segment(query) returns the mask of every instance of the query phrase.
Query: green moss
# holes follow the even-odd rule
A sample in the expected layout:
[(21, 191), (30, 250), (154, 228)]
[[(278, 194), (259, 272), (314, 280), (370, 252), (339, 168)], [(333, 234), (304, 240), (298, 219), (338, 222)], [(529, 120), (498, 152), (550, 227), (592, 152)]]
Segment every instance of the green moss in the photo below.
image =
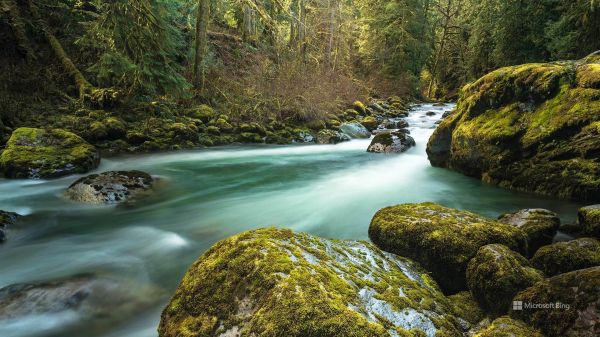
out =
[(78, 136), (65, 130), (57, 129), (51, 129), (19, 128), (13, 132), (7, 144), (6, 149), (0, 156), (0, 168), (7, 178), (52, 178), (77, 173), (84, 173), (98, 166), (100, 158), (97, 150)]
[(454, 316), (447, 314), (449, 307), (446, 299), (424, 271), (407, 259), (384, 254), (371, 244), (364, 242), (328, 240), (280, 229), (260, 229), (241, 234), (219, 242), (209, 249), (187, 272), (170, 303), (163, 312), (159, 329), (159, 336), (218, 336), (222, 333), (236, 331), (242, 336), (387, 336), (393, 332), (401, 336), (431, 336), (455, 336), (460, 334)]
[(524, 308), (523, 310), (511, 311), (511, 317), (521, 320), (540, 330), (547, 337), (584, 336), (597, 336), (600, 328), (597, 323), (600, 316), (600, 306), (598, 306), (600, 299), (600, 267), (594, 267), (558, 275), (537, 283), (533, 286), (519, 293), (513, 300), (523, 302), (524, 306), (528, 303), (558, 303), (563, 305), (559, 309), (537, 308)]
[(473, 337), (544, 337), (541, 333), (521, 321), (516, 320), (506, 316), (504, 316), (496, 319), (486, 328), (476, 333)]
[(579, 87), (585, 88), (600, 89), (600, 64), (585, 64), (578, 67), (577, 72), (577, 83)]
[(578, 225), (583, 235), (589, 235), (600, 239), (600, 205), (593, 205), (581, 208), (578, 212)]
[(516, 226), (521, 229), (527, 234), (528, 240), (528, 256), (530, 257), (541, 247), (552, 243), (554, 238), (561, 223), (559, 216), (555, 213), (551, 211), (543, 209), (526, 209), (511, 213), (505, 214), (499, 217), (498, 221)]
[(242, 132), (240, 135), (240, 139), (242, 142), (251, 143), (262, 143), (263, 141), (263, 137), (260, 135), (256, 133), (248, 132)]
[(527, 248), (526, 235), (520, 229), (485, 218), (470, 212), (462, 211), (448, 208), (432, 203), (423, 203), (419, 204), (404, 204), (385, 208), (378, 211), (372, 219), (369, 229), (369, 236), (372, 241), (383, 250), (413, 259), (423, 265), (433, 276), (446, 292), (452, 293), (467, 289), (465, 274), (469, 260), (474, 257), (479, 248), (488, 244), (497, 243), (503, 244), (518, 252), (525, 253)]
[(375, 117), (371, 116), (366, 116), (368, 117), (363, 118), (361, 122), (362, 125), (370, 131), (372, 131), (376, 129), (378, 125), (378, 123)]
[(473, 296), (480, 305), (487, 311), (496, 316), (504, 314), (507, 312), (512, 302), (512, 298), (520, 291), (543, 279), (544, 275), (539, 271), (531, 267), (530, 263), (522, 256), (512, 251), (507, 246), (496, 244), (491, 244), (480, 248), (474, 258), (470, 260), (466, 274), (468, 286)]
[(198, 119), (204, 122), (205, 123), (207, 123), (216, 116), (216, 114), (212, 107), (211, 107), (207, 105), (199, 105), (199, 106), (193, 109), (186, 111), (186, 115), (192, 118)]
[(466, 330), (480, 322), (485, 316), (485, 314), (479, 306), (469, 291), (463, 291), (456, 294), (452, 295), (448, 297), (452, 308), (452, 313), (457, 317), (463, 320), (467, 324), (463, 324), (465, 329)]
[(366, 108), (364, 104), (360, 101), (355, 101), (352, 106), (355, 111), (362, 115), (365, 115), (366, 113)]
[(580, 269), (583, 269), (600, 265), (600, 242), (592, 238), (582, 238), (571, 241), (557, 243), (540, 248), (532, 258), (531, 263), (537, 268), (541, 270), (548, 276), (552, 276)]

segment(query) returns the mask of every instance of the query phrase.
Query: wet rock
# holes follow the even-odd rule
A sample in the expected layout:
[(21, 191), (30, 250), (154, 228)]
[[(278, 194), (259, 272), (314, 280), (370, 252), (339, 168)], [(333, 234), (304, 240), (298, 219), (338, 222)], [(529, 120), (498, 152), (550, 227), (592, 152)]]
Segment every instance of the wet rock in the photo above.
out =
[(293, 138), (293, 142), (298, 143), (311, 143), (315, 142), (315, 138), (311, 133), (306, 130), (296, 130), (294, 135)]
[(350, 137), (344, 134), (337, 131), (326, 129), (319, 131), (316, 137), (316, 143), (319, 144), (335, 144), (343, 142), (351, 140), (350, 139)]
[(98, 151), (79, 136), (62, 129), (52, 129), (18, 128), (12, 134), (4, 150), (0, 156), (0, 169), (7, 178), (29, 178), (36, 179), (55, 178), (76, 173), (84, 173), (99, 166), (100, 158)]
[(407, 121), (400, 119), (402, 120), (384, 120), (384, 121), (380, 126), (381, 128), (386, 129), (402, 129), (410, 127)]
[(542, 246), (553, 243), (553, 239), (556, 234), (561, 222), (559, 216), (555, 213), (551, 211), (543, 209), (524, 209), (516, 212), (505, 214), (499, 217), (498, 221), (512, 225), (522, 229), (528, 235), (528, 244), (529, 256), (531, 256)]
[(369, 138), (371, 137), (371, 133), (361, 124), (357, 122), (353, 122), (351, 123), (343, 123), (339, 128), (340, 131), (345, 134), (352, 138)]
[(15, 224), (20, 216), (19, 214), (12, 212), (8, 212), (0, 210), (0, 244), (7, 240), (7, 232), (9, 228)]
[(491, 244), (480, 248), (474, 258), (469, 261), (466, 275), (468, 287), (476, 300), (487, 311), (495, 315), (501, 315), (507, 312), (512, 302), (512, 299), (518, 292), (531, 286), (535, 283), (542, 280), (545, 276), (538, 270), (534, 269), (526, 258), (512, 251), (507, 246), (496, 244)]
[(162, 295), (156, 288), (135, 282), (84, 275), (66, 279), (34, 284), (14, 284), (0, 289), (0, 336), (7, 332), (10, 336), (10, 326), (16, 324), (27, 325), (32, 335), (38, 336), (42, 332), (46, 335), (52, 333), (57, 334), (62, 331), (64, 336), (67, 331), (72, 333), (78, 329), (87, 330), (106, 328), (148, 307), (159, 299)]
[(419, 204), (405, 204), (384, 208), (378, 211), (372, 219), (369, 229), (369, 237), (377, 246), (386, 251), (410, 258), (420, 263), (429, 271), (446, 293), (453, 293), (468, 289), (465, 275), (468, 263), (476, 254), (479, 249), (486, 245), (495, 243), (504, 244), (516, 252), (525, 253), (527, 245), (527, 237), (522, 230), (478, 215), (473, 213), (444, 207), (433, 203), (423, 203)]
[(460, 332), (446, 299), (426, 272), (409, 260), (382, 252), (368, 242), (329, 240), (281, 229), (259, 229), (238, 235), (217, 243), (192, 265), (184, 277), (172, 300), (163, 311), (159, 328), (159, 337), (192, 336), (305, 336), (403, 336), (411, 334), (430, 337), (439, 336), (459, 336)]
[(426, 116), (435, 116), (436, 114), (436, 112), (432, 111), (428, 111), (427, 113), (426, 111)]
[(589, 267), (600, 266), (600, 242), (592, 238), (582, 238), (571, 241), (557, 243), (542, 247), (537, 251), (530, 262), (537, 268), (543, 271), (546, 275), (551, 276)]
[(583, 207), (584, 208), (579, 209), (578, 214), (578, 226), (580, 229), (582, 235), (586, 235), (593, 236), (600, 239), (600, 204)]
[(497, 318), (486, 327), (469, 335), (476, 337), (545, 337), (540, 332), (521, 321), (513, 319), (507, 316), (503, 316), (498, 318)]
[(139, 171), (109, 171), (99, 174), (95, 174), (84, 177), (76, 181), (66, 190), (65, 195), (68, 199), (79, 202), (94, 204), (117, 204), (134, 201), (150, 193), (154, 180), (149, 174)]
[(399, 131), (395, 131), (391, 132), (382, 132), (377, 134), (373, 139), (366, 152), (383, 153), (401, 153), (407, 151), (411, 147), (416, 145), (414, 139), (405, 132)]
[[(521, 320), (538, 329), (547, 337), (595, 337), (600, 335), (600, 285), (600, 267), (593, 267), (558, 275), (537, 283), (533, 286), (524, 290), (514, 297), (514, 301), (522, 302), (524, 310), (512, 310), (510, 316)], [(530, 304), (541, 304), (546, 306), (538, 307), (526, 307)]]

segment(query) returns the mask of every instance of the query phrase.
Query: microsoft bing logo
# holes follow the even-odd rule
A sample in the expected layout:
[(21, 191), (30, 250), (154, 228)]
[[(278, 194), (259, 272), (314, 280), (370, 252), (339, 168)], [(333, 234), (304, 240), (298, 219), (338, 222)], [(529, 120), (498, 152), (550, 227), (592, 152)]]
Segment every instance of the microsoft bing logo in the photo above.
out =
[(512, 308), (515, 311), (519, 311), (523, 310), (523, 302), (521, 301), (513, 301)]

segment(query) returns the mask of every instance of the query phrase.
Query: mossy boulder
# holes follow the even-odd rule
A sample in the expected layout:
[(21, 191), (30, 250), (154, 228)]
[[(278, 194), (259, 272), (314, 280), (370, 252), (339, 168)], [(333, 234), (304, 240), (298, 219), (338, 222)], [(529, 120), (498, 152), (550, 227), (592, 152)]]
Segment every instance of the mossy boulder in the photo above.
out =
[(600, 204), (583, 207), (584, 208), (579, 209), (578, 214), (578, 227), (582, 234), (583, 235), (593, 236), (600, 239)]
[(234, 128), (225, 118), (221, 117), (217, 118), (212, 124), (212, 125), (217, 127), (222, 133), (229, 133), (233, 131), (235, 129)]
[(361, 115), (366, 115), (367, 111), (366, 110), (366, 106), (360, 101), (355, 101), (352, 106), (354, 110), (360, 114)]
[(242, 132), (239, 137), (241, 142), (246, 143), (261, 143), (263, 142), (263, 138), (260, 134), (251, 132)]
[(600, 266), (600, 242), (592, 238), (581, 238), (571, 241), (557, 243), (540, 248), (532, 258), (531, 263), (538, 269), (544, 272), (546, 275), (551, 276), (572, 271), (596, 266)]
[(462, 291), (448, 297), (452, 309), (452, 313), (457, 317), (463, 330), (466, 331), (477, 325), (485, 316), (485, 314), (473, 297), (469, 291)]
[(0, 210), (0, 243), (3, 243), (7, 238), (7, 232), (9, 228), (15, 224), (20, 216), (19, 214), (12, 212), (8, 212)]
[(187, 110), (186, 115), (192, 118), (198, 119), (205, 123), (207, 123), (215, 117), (216, 117), (216, 114), (213, 108), (207, 105), (202, 104), (193, 109)]
[[(600, 335), (600, 284), (600, 267), (593, 267), (558, 275), (537, 283), (533, 286), (524, 290), (515, 296), (514, 301), (522, 302), (523, 310), (512, 310), (510, 316), (521, 320), (538, 329), (547, 337), (595, 337)], [(538, 306), (529, 306), (537, 304)]]
[(456, 109), (451, 115), (444, 119), (429, 140), (427, 151), (431, 163), (435, 166), (446, 167), (503, 187), (565, 198), (588, 200), (600, 200), (600, 101), (600, 90), (589, 85), (590, 81), (580, 79), (600, 76), (600, 69), (595, 65), (584, 65), (574, 62), (530, 64), (501, 68), (464, 87)]
[(524, 232), (517, 228), (491, 220), (470, 212), (453, 209), (441, 206), (434, 203), (421, 203), (419, 204), (405, 204), (384, 208), (378, 211), (372, 219), (369, 229), (369, 237), (377, 246), (386, 251), (410, 258), (422, 264), (424, 268), (431, 272), (433, 276), (445, 292), (452, 293), (468, 289), (465, 276), (467, 265), (481, 247), (494, 243), (504, 244), (513, 250), (525, 254), (527, 247), (527, 238)]
[(97, 167), (100, 161), (99, 153), (95, 148), (80, 137), (68, 131), (60, 129), (23, 128), (15, 129), (6, 145), (6, 149), (0, 156), (0, 169), (7, 178), (32, 178), (36, 179), (55, 178), (76, 173), (84, 173)]
[(361, 123), (367, 130), (372, 131), (378, 128), (378, 122), (376, 118), (372, 116), (366, 116), (368, 117), (363, 118), (361, 122)]
[(79, 179), (69, 186), (65, 193), (66, 198), (74, 201), (93, 204), (111, 204), (130, 203), (150, 193), (155, 180), (148, 174), (141, 171), (110, 171), (91, 175)]
[(125, 123), (121, 119), (114, 117), (109, 117), (101, 121), (94, 122), (90, 125), (89, 134), (89, 138), (96, 140), (113, 140), (123, 138), (127, 132)]
[(487, 327), (473, 334), (474, 337), (544, 337), (539, 331), (529, 326), (525, 323), (521, 321), (513, 319), (507, 316), (503, 316), (497, 318)]
[(369, 138), (371, 137), (371, 133), (361, 124), (357, 122), (351, 122), (347, 123), (344, 123), (339, 126), (339, 131), (347, 135), (352, 138)]
[(326, 129), (319, 131), (316, 136), (316, 143), (319, 144), (336, 144), (350, 140), (350, 137), (340, 132), (332, 130)]
[(255, 122), (250, 122), (252, 123), (245, 123), (241, 124), (239, 128), (242, 133), (254, 133), (264, 137), (265, 135), (266, 137), (266, 129), (261, 125)]
[(407, 259), (384, 253), (368, 242), (329, 240), (281, 229), (260, 229), (243, 233), (216, 243), (187, 271), (174, 296), (163, 312), (158, 330), (160, 337), (193, 336), (317, 336), (325, 337), (346, 336), (459, 336), (460, 332), (446, 299), (428, 274), (416, 264)]
[(512, 302), (512, 298), (520, 291), (531, 286), (544, 278), (543, 273), (533, 268), (527, 259), (503, 245), (497, 244), (491, 244), (480, 248), (474, 258), (469, 261), (466, 275), (468, 287), (476, 300), (486, 311), (498, 316), (507, 313)]
[(524, 209), (516, 212), (505, 214), (499, 217), (498, 221), (504, 223), (510, 224), (522, 229), (528, 235), (528, 255), (531, 256), (541, 247), (552, 243), (557, 231), (561, 224), (559, 216), (555, 213), (551, 211), (543, 209)]
[(416, 145), (414, 140), (406, 131), (400, 130), (401, 131), (387, 132), (382, 132), (375, 135), (370, 144), (366, 152), (379, 153), (401, 153), (406, 151), (410, 148)]

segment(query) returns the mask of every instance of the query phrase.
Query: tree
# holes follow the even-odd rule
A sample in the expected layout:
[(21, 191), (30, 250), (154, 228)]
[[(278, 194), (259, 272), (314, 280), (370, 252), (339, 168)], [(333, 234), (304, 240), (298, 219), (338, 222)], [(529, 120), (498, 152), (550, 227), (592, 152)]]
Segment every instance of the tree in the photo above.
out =
[(207, 35), (210, 6), (209, 0), (198, 0), (198, 9), (196, 25), (195, 55), (194, 62), (194, 87), (198, 90), (202, 90), (204, 83), (204, 58), (206, 51), (208, 35)]

